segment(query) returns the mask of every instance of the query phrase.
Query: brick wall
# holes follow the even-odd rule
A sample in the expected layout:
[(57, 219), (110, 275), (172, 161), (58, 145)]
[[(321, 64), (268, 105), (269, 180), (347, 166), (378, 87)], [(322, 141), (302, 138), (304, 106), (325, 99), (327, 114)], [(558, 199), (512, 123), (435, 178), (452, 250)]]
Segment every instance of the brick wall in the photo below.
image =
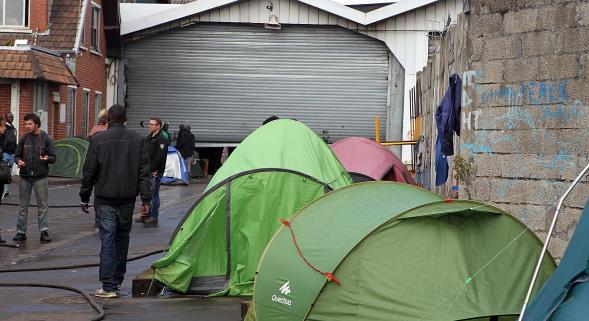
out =
[[(105, 62), (106, 56), (106, 46), (105, 35), (102, 28), (99, 38), (99, 52), (90, 51), (90, 27), (92, 7), (90, 4), (86, 13), (85, 36), (87, 49), (81, 49), (81, 53), (76, 62), (76, 77), (80, 84), (77, 91), (76, 118), (76, 135), (81, 135), (85, 136), (88, 133), (83, 133), (81, 124), (84, 116), (82, 112), (82, 106), (83, 88), (90, 89), (90, 100), (87, 117), (88, 121), (88, 126), (87, 131), (89, 131), (96, 122), (97, 116), (95, 112), (96, 94), (98, 92), (102, 94), (101, 105), (105, 109), (107, 75)], [(100, 27), (104, 25), (103, 13), (101, 9), (100, 20)], [(92, 1), (100, 6), (103, 1)]]
[[(84, 136), (88, 133), (82, 131), (82, 121), (85, 116), (88, 120), (87, 132), (95, 124), (97, 115), (95, 115), (96, 93), (102, 93), (101, 108), (105, 108), (106, 92), (106, 84), (107, 78), (105, 61), (106, 55), (106, 43), (104, 33), (102, 29), (99, 37), (100, 43), (100, 48), (99, 52), (91, 51), (89, 47), (90, 41), (90, 27), (92, 6), (90, 4), (85, 18), (86, 23), (84, 28), (86, 43), (85, 48), (81, 48), (76, 60), (75, 76), (79, 83), (76, 93), (75, 126), (75, 136)], [(61, 139), (67, 137), (67, 123), (59, 123), (59, 104), (52, 105), (56, 119), (54, 122), (54, 135), (56, 139)], [(83, 89), (89, 89), (90, 102), (87, 115), (83, 115)], [(67, 86), (60, 86), (59, 90), (60, 94), (60, 104), (67, 104), (68, 100), (68, 95)], [(103, 15), (101, 11), (101, 20), (100, 25), (103, 26)], [(101, 5), (102, 1), (94, 1), (92, 2)]]
[(11, 85), (9, 84), (0, 84), (0, 115), (4, 115), (8, 112), (10, 111), (11, 95)]
[(30, 1), (31, 5), (30, 10), (30, 15), (29, 24), (30, 28), (34, 31), (38, 28), (38, 32), (43, 32), (47, 29), (49, 9), (48, 0), (37, 0), (33, 1)]
[[(428, 67), (417, 76), (423, 84), (419, 89), (424, 95), (424, 102), (436, 107), (447, 85), (447, 74), (439, 74), (439, 70), (448, 69), (458, 73), (463, 79), (463, 91), (462, 136), (457, 140), (456, 153), (468, 159), (472, 166), (471, 177), (467, 187), (471, 198), (491, 203), (512, 213), (543, 238), (547, 230), (556, 202), (576, 175), (589, 161), (589, 44), (589, 1), (493, 1), (471, 0), (471, 13), (463, 17), (464, 23), (458, 25), (442, 43), (440, 52), (431, 58)], [(561, 256), (572, 233), (589, 194), (589, 185), (585, 179), (567, 200), (549, 250), (557, 257)], [(431, 121), (423, 126), (430, 129), (427, 139), (431, 144), (435, 142), (434, 125)], [(459, 38), (462, 44), (454, 47), (447, 42)], [(461, 197), (467, 196), (462, 187)]]

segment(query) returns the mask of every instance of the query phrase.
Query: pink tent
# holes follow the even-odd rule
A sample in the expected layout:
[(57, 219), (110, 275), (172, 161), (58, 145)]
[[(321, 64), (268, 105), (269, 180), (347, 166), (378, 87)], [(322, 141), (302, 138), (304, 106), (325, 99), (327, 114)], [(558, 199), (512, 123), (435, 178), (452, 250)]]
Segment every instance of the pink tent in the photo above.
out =
[(370, 180), (385, 180), (406, 183), (416, 185), (415, 181), (406, 168), (402, 161), (397, 158), (395, 154), (388, 149), (367, 138), (357, 137), (351, 137), (338, 141), (330, 146), (346, 169), (351, 175), (355, 182)]

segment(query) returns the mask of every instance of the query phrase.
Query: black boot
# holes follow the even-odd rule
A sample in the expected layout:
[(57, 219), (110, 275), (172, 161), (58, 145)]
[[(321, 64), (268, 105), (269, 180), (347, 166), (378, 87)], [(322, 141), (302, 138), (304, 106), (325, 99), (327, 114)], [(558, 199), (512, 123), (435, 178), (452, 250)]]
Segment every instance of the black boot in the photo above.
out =
[(27, 239), (26, 234), (22, 233), (18, 233), (14, 236), (16, 237), (13, 237), (13, 241), (23, 241)]
[(43, 243), (51, 242), (51, 240), (52, 240), (47, 231), (42, 231), (40, 237), (40, 241)]

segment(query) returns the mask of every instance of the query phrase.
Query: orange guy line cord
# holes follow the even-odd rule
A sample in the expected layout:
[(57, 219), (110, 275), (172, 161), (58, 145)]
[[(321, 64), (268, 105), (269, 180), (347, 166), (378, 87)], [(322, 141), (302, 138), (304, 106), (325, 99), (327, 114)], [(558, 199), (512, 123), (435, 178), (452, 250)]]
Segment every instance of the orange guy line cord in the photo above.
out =
[(337, 285), (341, 285), (340, 281), (331, 273), (322, 271), (317, 268), (306, 259), (303, 254), (297, 242), (296, 237), (292, 228), (289, 222), (282, 218), (280, 220), (282, 224), (286, 226), (289, 230), (298, 253), (305, 263), (315, 271), (322, 274), (326, 276), (328, 282), (329, 281), (334, 281)]

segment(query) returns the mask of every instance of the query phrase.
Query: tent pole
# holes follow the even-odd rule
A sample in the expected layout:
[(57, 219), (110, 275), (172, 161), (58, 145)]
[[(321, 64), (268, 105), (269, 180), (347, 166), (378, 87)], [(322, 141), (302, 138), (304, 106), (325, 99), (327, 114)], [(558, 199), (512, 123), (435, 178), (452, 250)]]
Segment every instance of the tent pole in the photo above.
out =
[(523, 321), (524, 314), (530, 299), (541, 265), (555, 226), (562, 206), (566, 197), (569, 195), (572, 190), (589, 170), (589, 163), (575, 179), (568, 188), (558, 201), (557, 207), (554, 215), (541, 252), (527, 293), (524, 302), (518, 321)]

